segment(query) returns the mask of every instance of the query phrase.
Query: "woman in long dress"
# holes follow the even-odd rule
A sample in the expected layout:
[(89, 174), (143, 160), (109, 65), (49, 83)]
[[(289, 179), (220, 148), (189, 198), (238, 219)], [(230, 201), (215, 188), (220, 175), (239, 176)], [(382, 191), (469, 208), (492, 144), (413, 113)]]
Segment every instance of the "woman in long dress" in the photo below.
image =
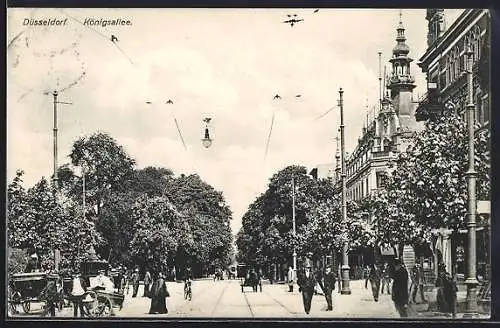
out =
[(166, 306), (166, 299), (169, 295), (165, 281), (162, 273), (160, 272), (151, 289), (151, 304), (149, 314), (165, 314), (169, 312)]

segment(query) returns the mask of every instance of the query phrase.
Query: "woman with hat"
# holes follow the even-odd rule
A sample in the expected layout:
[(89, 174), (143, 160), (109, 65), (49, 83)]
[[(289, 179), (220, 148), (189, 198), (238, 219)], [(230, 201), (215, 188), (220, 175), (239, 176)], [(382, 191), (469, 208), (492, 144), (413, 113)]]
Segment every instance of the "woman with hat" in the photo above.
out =
[(169, 312), (166, 305), (166, 297), (170, 296), (165, 282), (163, 273), (158, 273), (157, 278), (153, 284), (151, 288), (150, 297), (151, 295), (151, 302), (149, 314), (165, 314)]

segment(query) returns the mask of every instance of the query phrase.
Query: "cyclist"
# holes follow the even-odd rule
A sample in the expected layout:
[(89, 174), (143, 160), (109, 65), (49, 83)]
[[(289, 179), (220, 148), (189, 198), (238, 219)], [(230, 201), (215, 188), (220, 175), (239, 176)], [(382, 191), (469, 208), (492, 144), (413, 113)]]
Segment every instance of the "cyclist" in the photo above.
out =
[(186, 300), (189, 296), (189, 300), (191, 300), (192, 296), (192, 292), (191, 288), (193, 276), (192, 277), (192, 272), (190, 267), (189, 266), (186, 270), (184, 280), (184, 295)]

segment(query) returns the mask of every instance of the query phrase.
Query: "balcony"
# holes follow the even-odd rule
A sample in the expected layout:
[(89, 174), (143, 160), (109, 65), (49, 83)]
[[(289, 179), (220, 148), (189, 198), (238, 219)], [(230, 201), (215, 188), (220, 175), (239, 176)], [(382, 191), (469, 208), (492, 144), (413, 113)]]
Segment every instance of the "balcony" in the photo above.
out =
[(443, 104), (439, 103), (437, 96), (436, 97), (433, 90), (432, 92), (428, 92), (421, 97), (418, 101), (418, 105), (415, 113), (415, 117), (417, 121), (424, 121), (429, 119), (435, 115), (441, 113), (444, 109)]
[(378, 158), (389, 157), (390, 155), (390, 151), (386, 150), (388, 151), (381, 151), (373, 152), (372, 154), (373, 158)]

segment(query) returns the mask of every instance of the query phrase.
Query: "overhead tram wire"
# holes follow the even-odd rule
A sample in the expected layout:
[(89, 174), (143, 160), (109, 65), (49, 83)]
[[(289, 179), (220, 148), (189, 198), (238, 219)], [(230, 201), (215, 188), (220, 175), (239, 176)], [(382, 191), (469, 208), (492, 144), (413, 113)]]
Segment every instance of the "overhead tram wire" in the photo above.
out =
[(80, 20), (67, 13), (61, 9), (58, 9), (61, 13), (69, 18), (74, 21), (78, 23), (84, 27), (96, 33), (110, 42), (116, 47), (129, 62), (133, 65), (135, 65), (128, 55), (126, 55), (122, 48), (115, 43), (111, 41), (111, 36), (107, 36), (99, 31), (98, 30), (86, 25)]

